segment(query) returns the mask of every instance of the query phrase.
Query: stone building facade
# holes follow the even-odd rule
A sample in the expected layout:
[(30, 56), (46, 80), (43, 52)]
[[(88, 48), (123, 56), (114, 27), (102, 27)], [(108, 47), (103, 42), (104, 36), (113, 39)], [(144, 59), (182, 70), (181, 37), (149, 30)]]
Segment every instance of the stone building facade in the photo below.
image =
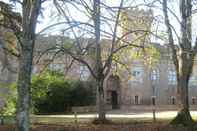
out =
[[(145, 45), (145, 46), (149, 43), (158, 51), (160, 56), (158, 61), (150, 67), (148, 64), (143, 62), (143, 60), (137, 59), (133, 60), (129, 63), (127, 63), (129, 66), (129, 71), (123, 70), (118, 76), (111, 74), (107, 80), (105, 86), (106, 98), (106, 102), (108, 105), (112, 105), (112, 108), (125, 106), (136, 105), (149, 105), (153, 104), (160, 105), (176, 105), (176, 73), (175, 68), (172, 62), (170, 51), (169, 47), (155, 43), (151, 43), (151, 38), (146, 36), (143, 38), (138, 40), (139, 37), (143, 36), (144, 31), (150, 31), (153, 19), (153, 15), (151, 10), (147, 11), (136, 9), (129, 9), (124, 11), (123, 11), (121, 27), (120, 28), (120, 34), (125, 34), (128, 32), (133, 31), (135, 32), (130, 34), (125, 37), (125, 41), (132, 41), (135, 39), (137, 39), (136, 43), (139, 45)], [(190, 104), (194, 105), (197, 104), (197, 76), (196, 72), (197, 68), (197, 64), (195, 60), (193, 73), (190, 79), (189, 86), (189, 97)], [(134, 52), (137, 50), (135, 48), (131, 50)], [(124, 56), (127, 58), (129, 56)]]
[[(150, 105), (154, 103), (158, 105), (176, 105), (176, 73), (171, 58), (169, 48), (160, 44), (152, 43), (151, 45), (159, 52), (160, 56), (159, 60), (151, 67), (140, 59), (133, 59), (129, 60), (127, 54), (120, 57), (128, 66), (128, 69), (122, 69), (118, 74), (113, 72), (117, 69), (116, 65), (112, 65), (112, 70), (105, 80), (104, 84), (105, 96), (105, 103), (110, 106), (114, 109), (121, 108), (124, 106), (141, 105)], [(73, 79), (82, 80), (84, 81), (92, 79), (91, 75), (87, 67), (80, 63), (76, 61), (72, 61), (71, 57), (62, 53), (56, 54), (56, 50), (49, 50), (59, 45), (62, 41), (68, 40), (68, 38), (61, 38), (58, 36), (41, 36), (37, 38), (34, 53), (34, 57), (32, 73), (35, 74), (42, 72), (46, 68), (52, 70), (56, 70), (60, 71), (65, 74), (65, 77), (69, 77)], [(122, 22), (119, 29), (119, 35), (124, 35), (126, 32), (133, 31), (135, 32), (130, 34), (125, 37), (125, 41), (131, 41), (138, 38), (144, 34), (143, 30), (150, 30), (152, 21), (152, 12), (135, 9), (133, 10), (129, 10), (123, 11), (121, 16)], [(197, 64), (195, 61), (192, 77), (191, 75), (189, 93), (190, 99), (190, 103), (194, 105), (197, 104)], [(143, 42), (141, 38), (135, 42), (138, 45), (150, 43), (150, 37), (144, 36)], [(12, 74), (7, 76), (11, 77), (12, 75), (12, 79), (7, 78), (6, 80), (16, 81), (16, 72), (13, 78)], [(94, 40), (88, 39), (83, 39), (84, 43), (92, 42)], [(93, 65), (95, 63), (89, 58), (86, 59)], [(103, 43), (107, 43), (111, 40), (102, 40)], [(139, 51), (135, 48), (132, 48), (132, 52)], [(0, 80), (5, 77), (1, 75)], [(104, 47), (102, 47), (103, 50), (108, 50)], [(44, 50), (48, 50), (48, 51), (43, 54)]]

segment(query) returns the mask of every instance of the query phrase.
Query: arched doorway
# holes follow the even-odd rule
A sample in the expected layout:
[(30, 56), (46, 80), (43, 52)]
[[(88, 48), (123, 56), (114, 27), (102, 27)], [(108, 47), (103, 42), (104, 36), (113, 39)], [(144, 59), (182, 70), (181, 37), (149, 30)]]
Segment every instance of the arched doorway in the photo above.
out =
[(112, 106), (112, 109), (116, 109), (120, 108), (120, 80), (118, 76), (111, 75), (107, 80), (107, 88), (106, 90), (107, 94), (106, 99), (107, 97), (107, 104)]

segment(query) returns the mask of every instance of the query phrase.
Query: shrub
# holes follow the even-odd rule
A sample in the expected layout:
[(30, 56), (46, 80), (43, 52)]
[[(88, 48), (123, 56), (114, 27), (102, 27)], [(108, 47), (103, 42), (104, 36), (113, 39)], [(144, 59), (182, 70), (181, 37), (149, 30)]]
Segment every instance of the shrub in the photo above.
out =
[(71, 108), (71, 106), (82, 106), (91, 105), (95, 104), (94, 82), (87, 82), (72, 80), (66, 79), (68, 80), (64, 80), (64, 75), (56, 72), (50, 72), (48, 71), (43, 73), (43, 74), (39, 76), (35, 76), (32, 81), (32, 99), (33, 111), (36, 113), (46, 113), (69, 112)]
[(73, 81), (71, 90), (70, 94), (71, 104), (73, 106), (81, 106), (94, 105), (95, 103), (95, 93), (94, 86), (95, 88), (94, 83), (95, 82), (83, 81)]
[(47, 71), (43, 72), (40, 76), (34, 76), (32, 80), (31, 90), (32, 92), (32, 99), (33, 111), (36, 113), (44, 113), (59, 112), (63, 112), (65, 108), (65, 103), (67, 103), (67, 99), (66, 98), (69, 93), (69, 89), (70, 87), (69, 83), (64, 80), (64, 75), (56, 71)]
[(5, 89), (6, 87), (8, 92), (9, 93), (5, 93), (5, 92), (0, 94), (0, 97), (1, 95), (3, 102), (4, 100), (4, 106), (0, 111), (1, 116), (7, 116), (14, 115), (16, 112), (16, 99), (17, 95), (16, 90), (16, 85), (14, 84), (10, 84), (12, 85), (6, 85)]
[[(95, 103), (95, 89), (94, 82), (90, 81), (85, 81), (87, 82), (81, 81), (71, 80), (67, 79), (67, 80), (64, 79), (64, 75), (58, 72), (54, 71), (46, 71), (41, 74), (42, 75), (33, 76), (31, 84), (31, 110), (32, 112), (37, 114), (50, 113), (65, 112), (69, 112), (71, 108), (71, 106), (83, 106), (94, 105)], [(0, 112), (3, 115), (13, 115), (16, 111), (16, 99), (17, 95), (16, 88), (16, 84), (11, 85), (13, 86), (9, 86), (9, 93), (5, 95), (6, 94), (1, 94), (2, 97), (6, 99), (6, 102), (4, 107)]]
[(45, 90), (45, 97), (38, 98), (34, 99), (34, 106), (35, 110), (34, 111), (38, 113), (45, 113), (62, 112), (69, 111), (69, 103), (70, 99), (69, 95), (70, 89), (70, 84), (66, 82), (58, 80), (59, 81), (54, 81), (49, 84), (47, 88), (49, 89)]

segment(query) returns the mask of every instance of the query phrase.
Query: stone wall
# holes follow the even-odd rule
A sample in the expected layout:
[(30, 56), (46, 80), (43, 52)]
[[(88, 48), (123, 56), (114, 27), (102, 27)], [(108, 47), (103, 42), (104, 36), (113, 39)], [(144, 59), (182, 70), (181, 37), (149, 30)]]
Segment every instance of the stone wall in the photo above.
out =
[[(96, 106), (79, 106), (75, 107), (72, 107), (72, 112), (75, 113), (73, 112), (80, 113), (85, 113), (96, 112), (97, 110)], [(106, 108), (106, 110), (110, 110), (113, 108), (109, 105), (107, 105)]]
[[(154, 106), (148, 105), (122, 105), (121, 107), (120, 105), (120, 110), (124, 111), (122, 112), (127, 111), (152, 111), (154, 109), (157, 111), (169, 111), (178, 110), (178, 106), (176, 105), (158, 105)], [(72, 107), (72, 112), (81, 113), (96, 112), (97, 110), (96, 106), (79, 106), (77, 107)], [(197, 105), (190, 105), (190, 109), (193, 110), (197, 110)], [(107, 104), (106, 109), (107, 111), (112, 110), (112, 106), (108, 105)]]
[[(125, 106), (127, 105), (123, 105), (122, 107), (121, 105), (121, 110), (137, 111), (152, 111), (154, 109), (157, 111), (169, 111), (178, 110), (178, 106), (176, 105), (158, 105), (154, 106), (150, 105), (149, 106), (145, 105), (134, 105), (130, 106), (132, 105)], [(190, 110), (197, 110), (197, 105), (190, 105)]]

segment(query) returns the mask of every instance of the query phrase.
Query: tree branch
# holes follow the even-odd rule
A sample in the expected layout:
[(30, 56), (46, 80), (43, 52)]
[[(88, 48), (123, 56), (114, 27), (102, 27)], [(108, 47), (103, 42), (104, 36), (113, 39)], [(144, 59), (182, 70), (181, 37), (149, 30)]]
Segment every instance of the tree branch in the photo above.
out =
[(174, 44), (173, 36), (171, 26), (169, 20), (167, 8), (167, 0), (163, 0), (162, 7), (163, 5), (163, 9), (165, 24), (167, 28), (168, 38), (168, 40), (169, 44), (172, 51), (172, 55), (174, 64), (177, 70), (179, 67), (178, 61), (176, 48)]

